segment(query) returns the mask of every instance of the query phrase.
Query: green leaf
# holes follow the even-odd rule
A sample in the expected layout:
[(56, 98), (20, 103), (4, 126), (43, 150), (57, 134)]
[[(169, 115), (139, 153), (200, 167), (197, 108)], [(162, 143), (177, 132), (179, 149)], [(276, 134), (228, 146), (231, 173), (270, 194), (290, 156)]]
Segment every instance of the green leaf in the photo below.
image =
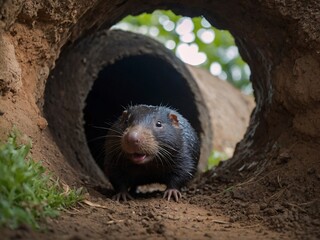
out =
[(27, 144), (18, 144), (18, 135), (17, 131), (12, 131), (9, 136), (7, 142), (0, 144), (0, 227), (4, 226), (12, 228), (16, 228), (22, 224), (27, 224), (34, 228), (39, 228), (37, 221), (43, 218), (57, 216), (60, 209), (70, 207), (82, 199), (82, 194), (80, 190), (72, 190), (65, 194), (59, 184), (57, 180), (51, 181), (52, 177), (50, 173), (46, 173), (46, 169), (38, 162), (33, 161), (28, 155), (31, 148), (31, 143), (29, 140)]

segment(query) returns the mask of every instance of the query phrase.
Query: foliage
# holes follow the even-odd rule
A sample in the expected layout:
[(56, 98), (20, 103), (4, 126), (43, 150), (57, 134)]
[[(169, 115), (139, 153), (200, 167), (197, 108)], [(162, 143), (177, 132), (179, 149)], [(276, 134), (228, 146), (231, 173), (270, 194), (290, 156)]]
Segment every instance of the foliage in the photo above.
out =
[(37, 221), (40, 219), (48, 216), (51, 217), (57, 216), (60, 210), (71, 206), (78, 202), (82, 198), (81, 193), (81, 189), (76, 190), (64, 191), (59, 184), (58, 180), (54, 180), (47, 174), (45, 169), (41, 164), (34, 161), (27, 156), (31, 148), (31, 142), (24, 144), (18, 145), (17, 140), (17, 133), (12, 132), (6, 143), (0, 144), (0, 227), (4, 226), (12, 228), (16, 228), (22, 224), (27, 224), (34, 228), (39, 228)]
[[(252, 92), (249, 80), (250, 70), (247, 64), (241, 58), (235, 45), (232, 35), (227, 31), (217, 29), (211, 26), (209, 22), (204, 17), (199, 17), (191, 18), (179, 16), (170, 11), (162, 11), (158, 10), (149, 15), (145, 13), (138, 16), (128, 16), (119, 23), (113, 27), (145, 34), (155, 38), (166, 45), (166, 47), (175, 51), (176, 55), (189, 64), (202, 66), (210, 71), (214, 75), (216, 75), (223, 79), (226, 79), (235, 86), (247, 92)], [(182, 48), (190, 52), (189, 57), (179, 53)], [(198, 62), (193, 61), (198, 57)]]
[(218, 166), (220, 162), (226, 160), (228, 157), (226, 153), (217, 151), (214, 150), (211, 154), (208, 160), (208, 164), (207, 169), (209, 170), (213, 168), (214, 167)]

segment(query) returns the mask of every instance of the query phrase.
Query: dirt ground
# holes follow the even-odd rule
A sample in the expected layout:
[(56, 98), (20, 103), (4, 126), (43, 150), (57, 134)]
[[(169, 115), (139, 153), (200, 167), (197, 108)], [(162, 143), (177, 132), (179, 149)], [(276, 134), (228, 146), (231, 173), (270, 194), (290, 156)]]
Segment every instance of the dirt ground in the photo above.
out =
[[(156, 193), (146, 196), (139, 196), (136, 200), (123, 203), (117, 203), (103, 196), (91, 196), (90, 200), (100, 206), (98, 207), (92, 207), (82, 204), (76, 208), (64, 213), (58, 219), (50, 219), (46, 225), (46, 230), (38, 232), (34, 232), (24, 226), (16, 231), (5, 231), (4, 234), (10, 239), (90, 239), (232, 239), (236, 238), (245, 239), (281, 239), (293, 237), (293, 233), (278, 231), (273, 231), (264, 226), (261, 222), (252, 217), (242, 221), (235, 221), (234, 217), (230, 217), (226, 212), (234, 212), (235, 209), (226, 210), (227, 201), (223, 205), (219, 199), (216, 203), (212, 204), (212, 199), (217, 199), (206, 194), (201, 193), (203, 189), (195, 189), (191, 188), (185, 192), (183, 200), (179, 203), (169, 202), (161, 198), (162, 194)], [(252, 210), (255, 211), (257, 207), (253, 205)], [(238, 202), (239, 206), (245, 204)]]
[[(158, 188), (146, 188), (141, 190), (145, 193), (137, 193), (134, 200), (123, 202), (115, 202), (111, 198), (114, 193), (110, 187), (94, 186), (82, 183), (88, 191), (85, 195), (85, 200), (72, 209), (63, 211), (59, 218), (49, 219), (42, 223), (42, 230), (34, 231), (24, 225), (15, 231), (7, 229), (1, 230), (4, 239), (236, 239), (320, 239), (319, 199), (297, 205), (298, 200), (295, 191), (310, 192), (318, 190), (313, 184), (320, 181), (320, 174), (314, 169), (308, 173), (313, 176), (315, 181), (308, 189), (294, 188), (287, 185), (285, 176), (279, 177), (276, 170), (265, 175), (249, 179), (240, 183), (235, 183), (236, 179), (220, 177), (213, 177), (209, 172), (197, 177), (193, 183), (183, 189), (183, 197), (179, 203), (162, 199), (162, 192)], [(285, 160), (278, 169), (282, 170), (287, 167)], [(265, 186), (269, 186), (268, 191), (264, 191)], [(277, 182), (273, 181), (277, 175)], [(145, 192), (149, 189), (153, 192)]]
[[(307, 203), (303, 205), (268, 203), (252, 203), (248, 201), (250, 197), (238, 187), (236, 191), (226, 189), (222, 189), (223, 184), (217, 182), (215, 185), (201, 185), (193, 184), (184, 190), (182, 200), (178, 203), (162, 199), (162, 194), (158, 191), (146, 194), (138, 193), (135, 200), (122, 203), (115, 202), (110, 199), (112, 191), (102, 191), (104, 195), (99, 194), (91, 189), (86, 198), (92, 206), (82, 203), (73, 209), (64, 212), (57, 219), (49, 219), (43, 225), (44, 229), (40, 231), (33, 231), (24, 226), (15, 231), (5, 230), (1, 232), (6, 239), (236, 239), (319, 239), (319, 219), (309, 219), (305, 213), (313, 203)], [(248, 181), (248, 185), (253, 183)]]

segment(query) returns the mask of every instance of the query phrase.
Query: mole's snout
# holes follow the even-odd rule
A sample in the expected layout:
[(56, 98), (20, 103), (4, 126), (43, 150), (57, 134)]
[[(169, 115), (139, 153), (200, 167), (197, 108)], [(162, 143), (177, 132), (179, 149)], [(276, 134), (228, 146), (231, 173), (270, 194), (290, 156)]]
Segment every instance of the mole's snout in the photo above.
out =
[(150, 131), (140, 126), (135, 126), (130, 128), (129, 128), (125, 134), (123, 136), (122, 143), (122, 147), (123, 151), (127, 153), (129, 158), (133, 163), (138, 164), (143, 164), (151, 160), (156, 152), (157, 150), (157, 146), (152, 142), (154, 142), (152, 134)]
[(138, 145), (141, 141), (141, 134), (136, 130), (132, 130), (134, 131), (129, 131), (125, 136), (125, 141), (128, 143), (126, 144), (133, 145)]
[(142, 128), (138, 126), (135, 126), (130, 128), (124, 133), (122, 141), (122, 147), (125, 152), (132, 154), (132, 153), (141, 152), (141, 150), (145, 144), (145, 134)]
[(158, 143), (155, 141), (154, 136), (151, 130), (142, 126), (139, 125), (135, 126), (129, 127), (123, 135), (121, 145), (123, 152), (125, 152), (130, 160), (136, 164), (143, 164), (153, 159), (156, 154), (157, 154), (158, 150)]

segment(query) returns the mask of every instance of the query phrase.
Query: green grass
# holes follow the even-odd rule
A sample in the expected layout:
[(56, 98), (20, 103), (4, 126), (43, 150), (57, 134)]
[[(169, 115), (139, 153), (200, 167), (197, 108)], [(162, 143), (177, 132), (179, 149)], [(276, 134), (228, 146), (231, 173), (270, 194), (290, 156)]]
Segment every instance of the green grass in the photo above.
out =
[(47, 217), (54, 217), (58, 215), (60, 210), (67, 208), (75, 204), (82, 199), (81, 189), (75, 190), (64, 191), (58, 180), (54, 180), (50, 173), (47, 173), (44, 167), (39, 163), (34, 161), (28, 154), (31, 148), (31, 141), (26, 144), (17, 144), (17, 133), (12, 132), (8, 138), (7, 143), (0, 143), (0, 227), (8, 227), (13, 229), (22, 224), (26, 224), (34, 228), (39, 228), (38, 221)]
[(211, 154), (208, 160), (208, 163), (207, 170), (213, 169), (211, 168), (218, 166), (222, 160), (223, 161), (226, 160), (228, 157), (226, 153), (222, 152), (221, 152), (214, 150)]

